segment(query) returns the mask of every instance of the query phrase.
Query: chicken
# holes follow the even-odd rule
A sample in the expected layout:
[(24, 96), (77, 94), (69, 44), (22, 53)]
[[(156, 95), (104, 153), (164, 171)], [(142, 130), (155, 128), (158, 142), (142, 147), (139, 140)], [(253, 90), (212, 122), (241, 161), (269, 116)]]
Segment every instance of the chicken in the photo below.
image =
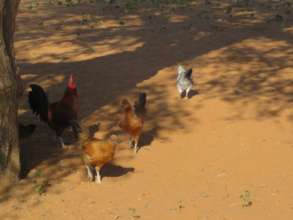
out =
[(190, 69), (186, 71), (183, 66), (179, 65), (178, 68), (177, 84), (177, 88), (180, 94), (180, 97), (182, 97), (184, 92), (185, 92), (185, 96), (188, 100), (189, 96), (189, 93), (192, 89), (193, 85), (192, 74), (192, 69)]
[(35, 124), (23, 125), (22, 123), (18, 123), (18, 130), (19, 138), (22, 139), (27, 138), (32, 135), (32, 134), (34, 131), (36, 127), (36, 125)]
[(65, 147), (62, 136), (63, 133), (66, 128), (71, 127), (74, 133), (76, 138), (78, 138), (78, 133), (82, 131), (78, 122), (78, 96), (76, 83), (71, 73), (65, 92), (61, 100), (57, 102), (49, 103), (48, 97), (43, 88), (38, 85), (34, 84), (30, 85), (31, 90), (28, 95), (28, 99), (30, 107), (33, 113), (41, 120), (49, 125), (49, 127), (55, 131), (56, 135), (60, 142), (63, 149)]
[(131, 105), (127, 99), (123, 99), (121, 103), (122, 115), (122, 116), (118, 124), (119, 127), (125, 132), (129, 135), (129, 143), (130, 147), (133, 147), (133, 141), (134, 143), (134, 152), (137, 153), (138, 142), (141, 135), (143, 129), (146, 98), (146, 94), (141, 93), (139, 97), (139, 101), (134, 105), (134, 110)]
[(115, 151), (117, 144), (116, 138), (112, 135), (112, 140), (105, 140), (99, 139), (90, 134), (90, 131), (86, 132), (80, 133), (80, 141), (82, 148), (82, 158), (87, 170), (88, 174), (89, 177), (91, 181), (94, 181), (99, 184), (101, 183), (101, 179), (100, 170), (104, 165), (112, 161), (114, 157)]

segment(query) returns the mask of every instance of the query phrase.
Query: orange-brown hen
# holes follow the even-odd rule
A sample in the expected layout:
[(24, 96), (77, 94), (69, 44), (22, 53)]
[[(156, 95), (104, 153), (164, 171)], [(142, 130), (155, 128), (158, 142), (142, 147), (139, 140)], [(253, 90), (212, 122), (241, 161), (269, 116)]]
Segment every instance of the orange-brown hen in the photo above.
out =
[(143, 130), (144, 118), (145, 112), (146, 98), (146, 94), (144, 93), (140, 93), (139, 96), (138, 100), (135, 104), (134, 109), (133, 108), (127, 99), (123, 99), (121, 103), (122, 116), (118, 124), (121, 129), (129, 135), (129, 141), (130, 147), (133, 147), (133, 141), (134, 143), (134, 152), (137, 153), (138, 147), (138, 143)]
[(90, 134), (90, 132), (86, 133), (83, 132), (80, 136), (80, 139), (82, 147), (82, 158), (87, 170), (89, 178), (99, 184), (101, 181), (100, 169), (106, 164), (112, 161), (114, 157), (116, 147), (117, 143), (113, 136), (111, 140), (105, 140), (99, 139)]

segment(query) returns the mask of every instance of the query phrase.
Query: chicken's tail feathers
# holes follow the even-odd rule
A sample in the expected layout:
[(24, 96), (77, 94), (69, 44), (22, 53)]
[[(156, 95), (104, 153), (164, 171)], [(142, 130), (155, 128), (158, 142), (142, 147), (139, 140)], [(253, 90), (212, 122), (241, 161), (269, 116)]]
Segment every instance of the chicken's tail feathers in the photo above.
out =
[(140, 92), (138, 96), (138, 98), (136, 102), (135, 100), (134, 109), (136, 114), (139, 115), (143, 114), (143, 116), (146, 112), (147, 95), (145, 92), (144, 92)]
[(191, 68), (187, 70), (185, 74), (185, 76), (187, 79), (191, 79), (192, 77), (192, 72), (193, 72)]
[(41, 86), (40, 86), (36, 84), (31, 84), (33, 85), (30, 85), (31, 90), (28, 95), (28, 101), (33, 114), (37, 115), (42, 120), (47, 122), (49, 119), (48, 120), (49, 103), (47, 95)]
[(192, 72), (193, 72), (192, 68), (191, 68), (187, 70), (181, 65), (179, 65), (177, 70), (178, 74), (178, 78), (181, 78), (183, 76), (184, 78), (191, 79), (192, 77)]

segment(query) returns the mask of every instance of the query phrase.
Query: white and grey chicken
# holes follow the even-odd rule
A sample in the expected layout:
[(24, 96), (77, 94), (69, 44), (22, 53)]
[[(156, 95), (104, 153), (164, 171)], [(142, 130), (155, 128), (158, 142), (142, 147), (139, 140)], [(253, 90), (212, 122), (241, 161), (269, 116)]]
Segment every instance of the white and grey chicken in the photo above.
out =
[(185, 92), (185, 96), (188, 100), (189, 97), (189, 94), (193, 87), (192, 73), (192, 69), (185, 70), (185, 69), (183, 66), (179, 65), (178, 68), (177, 73), (178, 71), (177, 82), (177, 88), (180, 94), (180, 96), (181, 98), (184, 92)]

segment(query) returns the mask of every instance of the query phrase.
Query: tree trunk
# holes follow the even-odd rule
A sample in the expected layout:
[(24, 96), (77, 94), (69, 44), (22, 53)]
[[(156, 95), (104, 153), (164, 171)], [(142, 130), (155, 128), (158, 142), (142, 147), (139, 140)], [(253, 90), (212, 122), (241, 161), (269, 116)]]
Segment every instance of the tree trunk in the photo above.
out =
[(20, 169), (20, 161), (18, 136), (17, 121), (17, 110), (18, 108), (17, 99), (22, 93), (22, 88), (20, 79), (16, 68), (14, 52), (14, 41), (15, 21), (17, 10), (20, 0), (0, 0), (0, 165), (1, 171), (5, 173), (9, 177), (13, 177), (14, 180), (19, 175)]

